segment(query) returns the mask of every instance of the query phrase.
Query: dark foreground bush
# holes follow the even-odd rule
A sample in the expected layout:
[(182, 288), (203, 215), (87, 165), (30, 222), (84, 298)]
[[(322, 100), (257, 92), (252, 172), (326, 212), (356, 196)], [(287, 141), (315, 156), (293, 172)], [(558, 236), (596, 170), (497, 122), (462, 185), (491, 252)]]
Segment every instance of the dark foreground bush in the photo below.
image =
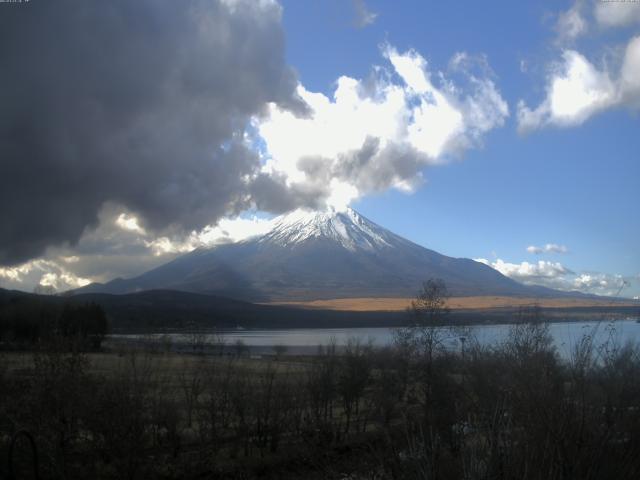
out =
[[(244, 357), (210, 357), (137, 352), (92, 356), (63, 341), (53, 342), (29, 357), (28, 368), (18, 368), (8, 355), (0, 372), (0, 459), (5, 459), (13, 433), (24, 430), (32, 434), (37, 446), (41, 478), (236, 478), (443, 479), (636, 479), (640, 470), (640, 357), (637, 347), (610, 342), (598, 347), (587, 334), (567, 361), (560, 359), (552, 346), (546, 324), (532, 320), (513, 328), (507, 342), (482, 349), (465, 332), (454, 332), (455, 337), (465, 336), (464, 351), (452, 353), (444, 348), (449, 333), (424, 323), (399, 332), (395, 346), (379, 349), (353, 339), (339, 355), (334, 344), (321, 348), (316, 356), (307, 358), (283, 357), (255, 360)], [(25, 473), (33, 464), (28, 444), (20, 440), (13, 453), (16, 469)], [(1, 463), (0, 476), (7, 476), (8, 467)]]

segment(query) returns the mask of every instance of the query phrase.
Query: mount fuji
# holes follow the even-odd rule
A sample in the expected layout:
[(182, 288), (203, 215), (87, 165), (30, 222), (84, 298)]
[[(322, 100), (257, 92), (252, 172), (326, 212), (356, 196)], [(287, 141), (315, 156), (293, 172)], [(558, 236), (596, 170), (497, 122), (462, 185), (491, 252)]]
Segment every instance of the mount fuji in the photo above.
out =
[(452, 296), (568, 296), (566, 292), (557, 292), (548, 288), (522, 285), (487, 266), (470, 259), (449, 257), (423, 247), (399, 236), (367, 219), (352, 209), (341, 211), (311, 212), (297, 211), (274, 219), (272, 228), (268, 233), (238, 242), (197, 249), (166, 264), (131, 279), (117, 279), (105, 284), (92, 284), (75, 292), (80, 293), (97, 292), (119, 294), (155, 289), (166, 289), (218, 295), (255, 302), (281, 302), (363, 297), (413, 297), (427, 278), (442, 278)]

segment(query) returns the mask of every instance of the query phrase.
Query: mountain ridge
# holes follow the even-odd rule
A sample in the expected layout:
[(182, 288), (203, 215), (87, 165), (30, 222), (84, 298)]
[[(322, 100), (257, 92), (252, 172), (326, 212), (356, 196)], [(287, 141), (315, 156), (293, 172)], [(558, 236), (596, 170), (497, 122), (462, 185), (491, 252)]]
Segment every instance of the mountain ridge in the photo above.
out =
[(453, 296), (494, 295), (519, 296), (568, 296), (585, 295), (575, 292), (561, 292), (539, 286), (525, 286), (505, 276), (488, 266), (470, 259), (449, 257), (414, 243), (376, 224), (352, 209), (342, 211), (308, 212), (298, 211), (276, 218), (269, 232), (234, 243), (218, 245), (210, 248), (200, 248), (131, 279), (115, 279), (105, 284), (92, 284), (75, 292), (129, 293), (158, 288), (217, 295), (255, 302), (363, 297), (414, 296), (426, 278), (442, 278)]

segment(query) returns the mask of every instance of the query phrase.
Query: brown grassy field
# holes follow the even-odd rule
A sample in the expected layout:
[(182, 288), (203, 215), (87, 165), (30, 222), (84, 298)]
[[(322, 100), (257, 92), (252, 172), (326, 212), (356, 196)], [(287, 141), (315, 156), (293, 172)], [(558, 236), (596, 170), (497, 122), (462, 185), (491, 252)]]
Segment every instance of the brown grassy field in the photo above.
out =
[[(629, 300), (593, 299), (563, 298), (545, 299), (526, 297), (476, 296), (470, 297), (453, 297), (448, 300), (448, 307), (454, 310), (477, 309), (487, 309), (511, 307), (516, 307), (535, 304), (548, 308), (567, 308), (617, 306), (640, 306), (640, 302)], [(301, 302), (274, 302), (270, 304), (312, 308), (351, 311), (402, 311), (410, 305), (412, 298), (401, 298), (384, 297), (380, 298), (353, 298), (320, 300)]]

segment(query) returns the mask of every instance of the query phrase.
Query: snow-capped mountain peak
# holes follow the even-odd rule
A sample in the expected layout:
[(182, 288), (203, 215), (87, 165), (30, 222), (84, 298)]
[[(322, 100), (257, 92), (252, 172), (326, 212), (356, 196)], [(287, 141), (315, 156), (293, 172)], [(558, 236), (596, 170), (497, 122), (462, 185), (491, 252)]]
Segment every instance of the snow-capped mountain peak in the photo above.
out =
[(459, 259), (445, 256), (409, 241), (379, 226), (352, 210), (341, 211), (308, 212), (298, 211), (274, 219), (271, 230), (266, 234), (239, 241), (196, 250), (132, 279), (115, 281), (92, 290), (110, 293), (122, 293), (153, 289), (172, 289), (225, 296), (253, 301), (280, 301), (372, 297), (411, 297), (427, 278), (443, 278), (452, 295), (460, 296), (481, 295), (511, 295), (526, 296), (535, 291), (508, 278), (487, 266), (469, 259)]
[(377, 248), (390, 246), (394, 234), (370, 221), (351, 208), (342, 211), (332, 210), (310, 212), (303, 210), (298, 210), (274, 219), (272, 230), (260, 238), (259, 242), (266, 242), (290, 247), (314, 239), (322, 239), (336, 242), (346, 249), (353, 251), (360, 249), (373, 250)]

